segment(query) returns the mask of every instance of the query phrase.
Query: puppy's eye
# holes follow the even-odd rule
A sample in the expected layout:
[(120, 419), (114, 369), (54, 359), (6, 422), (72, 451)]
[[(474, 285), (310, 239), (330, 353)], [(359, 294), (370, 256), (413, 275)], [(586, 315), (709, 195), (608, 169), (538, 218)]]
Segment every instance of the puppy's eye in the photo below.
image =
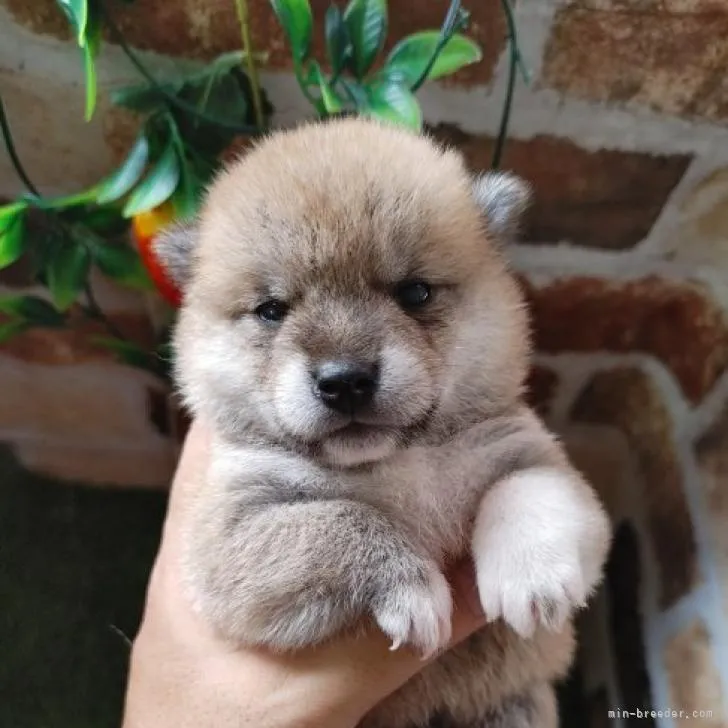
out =
[(395, 290), (395, 297), (402, 308), (408, 310), (420, 308), (427, 304), (432, 299), (432, 289), (427, 283), (420, 281), (407, 281), (399, 285)]
[(255, 309), (255, 313), (261, 321), (268, 323), (278, 323), (282, 321), (287, 314), (289, 309), (288, 305), (281, 301), (275, 299), (271, 299), (261, 304)]

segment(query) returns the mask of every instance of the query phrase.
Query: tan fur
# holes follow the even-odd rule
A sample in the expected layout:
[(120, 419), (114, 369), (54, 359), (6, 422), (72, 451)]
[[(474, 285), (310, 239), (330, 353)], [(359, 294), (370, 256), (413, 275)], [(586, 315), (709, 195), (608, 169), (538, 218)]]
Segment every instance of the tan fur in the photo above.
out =
[[(484, 605), (496, 620), (460, 647), (441, 657), (366, 719), (366, 728), (424, 725), (436, 714), (447, 714), (453, 725), (513, 728), (555, 725), (549, 682), (565, 673), (574, 649), (569, 617), (598, 583), (608, 541), (607, 521), (590, 488), (570, 466), (559, 445), (520, 400), (528, 363), (528, 326), (523, 301), (495, 242), (514, 228), (525, 197), (523, 184), (511, 177), (470, 178), (459, 155), (425, 138), (372, 122), (350, 119), (278, 133), (226, 170), (211, 188), (196, 230), (166, 235), (158, 249), (186, 291), (176, 339), (178, 381), (191, 408), (216, 423), (213, 469), (199, 491), (195, 524), (187, 539), (186, 573), (196, 606), (231, 640), (286, 650), (314, 643), (371, 616), (395, 642), (408, 641), (426, 652), (448, 641), (451, 602), (441, 571), (448, 562), (472, 552)], [(356, 419), (364, 429), (352, 433), (311, 394), (310, 369), (319, 362), (339, 357), (378, 362), (381, 382), (371, 407)], [(433, 299), (420, 311), (405, 313), (393, 298), (394, 287), (412, 277), (433, 285)], [(264, 325), (255, 315), (255, 308), (270, 296), (287, 302), (290, 312), (279, 326)]]

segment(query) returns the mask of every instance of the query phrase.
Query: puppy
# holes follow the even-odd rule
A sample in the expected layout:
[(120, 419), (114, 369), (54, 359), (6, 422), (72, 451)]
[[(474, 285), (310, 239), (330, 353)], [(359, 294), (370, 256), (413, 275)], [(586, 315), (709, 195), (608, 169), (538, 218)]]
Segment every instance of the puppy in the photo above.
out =
[(371, 618), (395, 646), (410, 644), (427, 656), (448, 644), (452, 599), (443, 572), (447, 564), (471, 555), (488, 627), (437, 659), (365, 719), (365, 728), (451, 727), (550, 728), (558, 724), (552, 682), (568, 670), (574, 647), (570, 617), (598, 583), (609, 540), (608, 522), (594, 494), (568, 462), (561, 447), (521, 400), (529, 357), (527, 317), (519, 290), (506, 268), (498, 246), (513, 234), (528, 197), (524, 183), (504, 173), (471, 178), (460, 156), (421, 135), (351, 117), (274, 134), (221, 174), (211, 187), (197, 224), (172, 229), (158, 240), (157, 251), (185, 294), (175, 338), (177, 380), (191, 411), (214, 423), (215, 441), (209, 476), (199, 485), (193, 526), (186, 535), (185, 571), (195, 606), (229, 641), (287, 651), (315, 644)]

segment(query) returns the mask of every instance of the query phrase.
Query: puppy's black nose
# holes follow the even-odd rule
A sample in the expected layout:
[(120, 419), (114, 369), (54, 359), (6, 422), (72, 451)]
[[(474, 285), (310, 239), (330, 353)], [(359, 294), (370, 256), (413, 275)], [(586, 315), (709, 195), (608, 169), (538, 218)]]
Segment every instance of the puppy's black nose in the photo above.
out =
[(329, 361), (321, 364), (314, 374), (315, 384), (315, 392), (328, 407), (337, 411), (350, 414), (371, 402), (378, 385), (378, 367), (374, 365), (348, 361)]

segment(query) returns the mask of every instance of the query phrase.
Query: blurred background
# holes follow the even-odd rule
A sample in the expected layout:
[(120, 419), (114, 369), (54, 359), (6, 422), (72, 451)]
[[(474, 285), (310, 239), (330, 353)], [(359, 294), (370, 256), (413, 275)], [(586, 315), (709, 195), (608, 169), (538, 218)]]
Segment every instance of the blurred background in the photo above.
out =
[[(194, 214), (201, 190), (222, 161), (266, 130), (342, 113), (367, 114), (428, 132), (460, 149), (475, 172), (496, 166), (513, 170), (534, 184), (535, 199), (520, 242), (507, 251), (530, 299), (537, 352), (529, 386), (531, 401), (561, 437), (608, 507), (616, 533), (604, 587), (580, 622), (580, 659), (563, 691), (565, 725), (728, 725), (728, 528), (728, 322), (728, 4), (719, 0), (541, 0), (449, 2), (442, 0), (263, 1), (259, 0), (0, 0), (0, 88), (4, 149), (0, 154), (0, 514), (0, 725), (16, 728), (111, 726), (119, 723), (129, 640), (135, 633), (185, 420), (170, 391), (168, 337), (179, 298), (148, 249), (157, 231), (174, 219)], [(684, 710), (686, 717), (607, 717), (616, 710)]]

